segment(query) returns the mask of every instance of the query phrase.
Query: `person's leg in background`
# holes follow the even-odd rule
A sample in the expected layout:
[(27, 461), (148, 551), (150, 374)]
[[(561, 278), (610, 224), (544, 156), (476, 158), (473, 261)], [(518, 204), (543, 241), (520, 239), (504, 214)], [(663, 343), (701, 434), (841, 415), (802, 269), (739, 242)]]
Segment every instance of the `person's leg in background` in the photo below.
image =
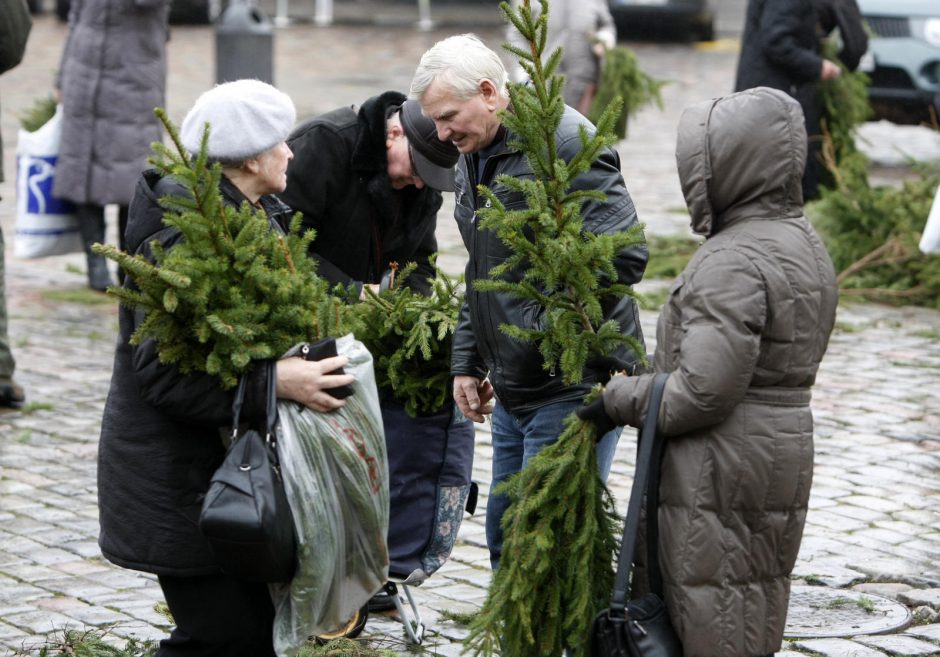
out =
[(5, 287), (4, 240), (2, 230), (0, 230), (0, 407), (16, 407), (26, 399), (23, 389), (13, 381), (13, 375), (15, 368), (15, 363), (9, 342)]
[[(493, 455), (492, 478), (487, 506), (486, 533), (492, 568), (497, 569), (501, 554), (503, 535), (501, 525), (502, 517), (509, 505), (509, 498), (504, 495), (494, 495), (493, 491), (496, 486), (508, 477), (526, 466), (529, 460), (545, 447), (555, 442), (560, 434), (565, 419), (582, 405), (582, 400), (577, 400), (554, 403), (523, 414), (509, 414), (497, 400), (492, 415), (492, 433)], [(597, 444), (598, 475), (606, 482), (610, 470), (621, 431), (619, 427), (604, 436)]]
[(273, 642), (274, 609), (266, 584), (248, 582), (221, 573), (214, 575), (191, 577), (176, 577), (162, 576), (158, 578), (175, 625), (170, 637), (161, 641), (155, 657), (275, 657)]
[(103, 292), (113, 281), (109, 272), (106, 258), (92, 251), (91, 246), (95, 243), (105, 243), (105, 220), (104, 207), (96, 204), (79, 204), (76, 210), (79, 220), (81, 235), (87, 263), (88, 284), (91, 289)]

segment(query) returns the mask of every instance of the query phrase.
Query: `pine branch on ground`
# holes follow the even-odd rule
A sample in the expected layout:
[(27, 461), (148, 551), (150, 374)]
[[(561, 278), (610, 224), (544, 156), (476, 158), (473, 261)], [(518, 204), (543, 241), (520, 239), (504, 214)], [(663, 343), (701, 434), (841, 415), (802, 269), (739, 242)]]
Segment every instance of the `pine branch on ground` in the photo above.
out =
[(118, 298), (122, 304), (147, 313), (130, 340), (133, 345), (154, 338), (161, 363), (176, 364), (183, 373), (204, 372), (218, 376), (224, 388), (234, 387), (240, 374), (249, 369), (253, 360), (277, 358), (296, 343), (344, 333), (347, 310), (340, 300), (330, 296), (327, 282), (316, 275), (314, 262), (305, 254), (314, 232), (300, 233), (300, 216), (296, 214), (286, 235), (273, 230), (265, 213), (245, 202), (237, 209), (224, 204), (219, 187), (222, 171), (219, 163), (209, 165), (206, 154), (208, 126), (198, 154), (192, 159), (180, 142), (177, 131), (161, 108), (156, 113), (172, 138), (174, 150), (157, 143), (151, 162), (163, 175), (173, 176), (185, 186), (188, 195), (159, 199), (165, 211), (163, 222), (179, 231), (184, 239), (167, 251), (156, 240), (150, 244), (155, 260), (153, 264), (141, 254), (132, 256), (110, 245), (95, 245), (94, 251), (118, 262), (137, 288), (109, 288), (108, 293)]
[(63, 655), (74, 657), (154, 657), (159, 644), (155, 641), (141, 641), (134, 639), (121, 640), (110, 636), (110, 629), (90, 628), (81, 630), (75, 629), (58, 630), (49, 634), (41, 644), (34, 647), (27, 647), (14, 653), (12, 657), (53, 657)]
[[(540, 17), (534, 20), (529, 0), (524, 0), (516, 12), (505, 2), (499, 6), (529, 44), (529, 50), (506, 45), (528, 75), (532, 85), (510, 85), (511, 108), (502, 117), (513, 138), (513, 144), (526, 154), (535, 178), (522, 180), (500, 175), (494, 182), (524, 196), (527, 208), (509, 211), (486, 186), (479, 189), (491, 206), (480, 210), (480, 228), (492, 230), (513, 252), (503, 265), (491, 269), (489, 280), (474, 282), (478, 290), (499, 292), (538, 303), (544, 311), (540, 329), (500, 326), (510, 338), (537, 343), (547, 372), (559, 368), (566, 383), (579, 383), (587, 359), (627, 344), (640, 355), (640, 347), (631, 337), (622, 335), (616, 322), (604, 321), (601, 304), (610, 297), (635, 296), (629, 286), (615, 284), (614, 258), (624, 249), (644, 243), (641, 228), (618, 234), (594, 235), (583, 232), (582, 207), (587, 202), (603, 202), (604, 194), (594, 191), (571, 191), (573, 180), (588, 169), (604, 148), (616, 142), (611, 128), (620, 108), (617, 100), (599, 118), (595, 135), (581, 129), (581, 152), (566, 163), (558, 154), (555, 137), (564, 109), (561, 78), (554, 74), (562, 51), (552, 53), (543, 66), (541, 56), (547, 37), (548, 0), (542, 0)], [(512, 503), (503, 518), (504, 540), (500, 566), (494, 573), (486, 601), (470, 627), (464, 652), (482, 657), (559, 657), (566, 647), (583, 656), (590, 625), (611, 594), (620, 523), (609, 493), (597, 474), (594, 428), (571, 414), (558, 440), (531, 459), (525, 469), (502, 484)], [(523, 273), (519, 282), (498, 279), (510, 270)]]
[[(940, 257), (920, 253), (918, 244), (940, 180), (940, 162), (913, 165), (914, 174), (899, 187), (872, 185), (869, 178), (869, 160), (855, 145), (857, 129), (871, 114), (867, 91), (868, 77), (863, 73), (844, 70), (842, 75), (820, 86), (820, 96), (824, 110), (822, 156), (828, 176), (820, 190), (820, 199), (807, 205), (807, 211), (824, 240), (839, 276), (838, 281), (841, 295), (895, 304), (914, 304), (940, 308)], [(834, 57), (835, 48), (829, 44), (829, 54)]]

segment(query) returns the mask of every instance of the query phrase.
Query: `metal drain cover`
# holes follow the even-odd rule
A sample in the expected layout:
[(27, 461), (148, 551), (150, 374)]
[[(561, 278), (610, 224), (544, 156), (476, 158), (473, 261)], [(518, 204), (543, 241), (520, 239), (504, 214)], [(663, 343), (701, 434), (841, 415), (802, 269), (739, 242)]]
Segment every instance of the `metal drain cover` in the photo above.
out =
[(885, 597), (851, 590), (832, 589), (820, 586), (792, 586), (784, 636), (795, 638), (825, 638), (887, 633), (908, 626), (912, 619), (911, 614), (905, 606)]

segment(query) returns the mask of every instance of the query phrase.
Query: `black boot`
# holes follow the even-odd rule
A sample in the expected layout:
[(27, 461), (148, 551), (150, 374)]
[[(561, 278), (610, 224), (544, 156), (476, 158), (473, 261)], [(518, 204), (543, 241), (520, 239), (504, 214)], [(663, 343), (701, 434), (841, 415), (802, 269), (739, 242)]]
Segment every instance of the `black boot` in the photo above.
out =
[(0, 377), (0, 407), (10, 407), (15, 408), (20, 406), (25, 400), (25, 395), (22, 387), (18, 385), (9, 377)]
[(110, 285), (114, 283), (107, 266), (107, 260), (104, 256), (94, 253), (91, 248), (94, 243), (104, 243), (105, 228), (104, 207), (91, 204), (86, 204), (78, 207), (78, 213), (80, 220), (80, 228), (84, 251), (86, 255), (88, 282), (90, 288), (97, 291), (103, 291)]

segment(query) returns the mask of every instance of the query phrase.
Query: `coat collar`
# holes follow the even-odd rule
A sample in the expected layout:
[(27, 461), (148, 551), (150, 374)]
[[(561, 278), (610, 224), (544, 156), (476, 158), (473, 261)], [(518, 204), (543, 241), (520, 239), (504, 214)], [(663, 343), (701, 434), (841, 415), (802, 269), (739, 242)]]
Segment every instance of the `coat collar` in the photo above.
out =
[(406, 99), (405, 95), (396, 91), (386, 91), (380, 95), (371, 98), (364, 102), (358, 112), (358, 121), (360, 129), (352, 154), (351, 163), (354, 170), (361, 172), (378, 172), (387, 170), (386, 128), (388, 115), (391, 109), (401, 105)]

